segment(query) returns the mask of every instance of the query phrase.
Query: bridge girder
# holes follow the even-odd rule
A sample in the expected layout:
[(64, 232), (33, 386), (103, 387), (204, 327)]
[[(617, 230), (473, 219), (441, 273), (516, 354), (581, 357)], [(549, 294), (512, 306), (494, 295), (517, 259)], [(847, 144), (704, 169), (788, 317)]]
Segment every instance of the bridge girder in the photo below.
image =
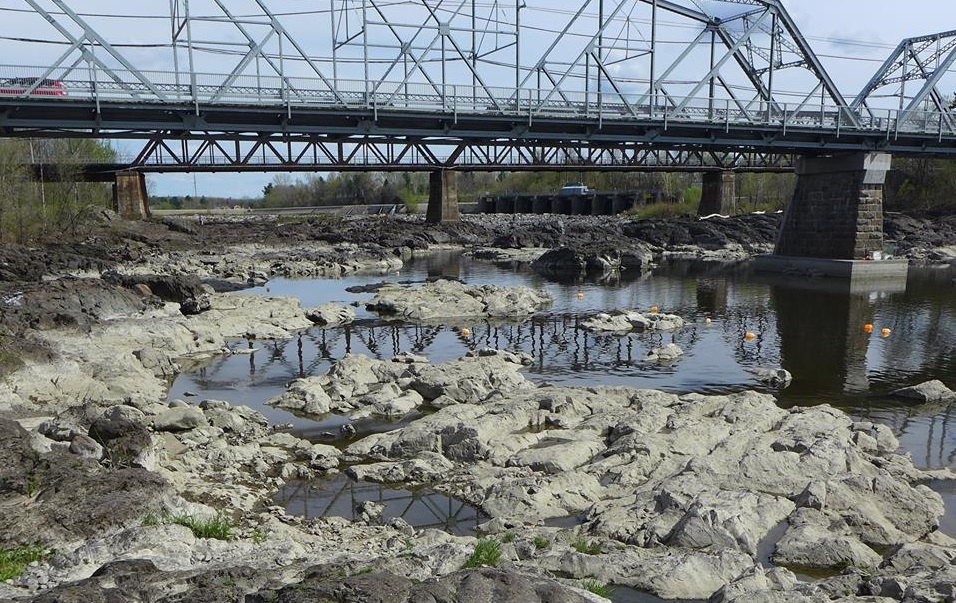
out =
[[(941, 121), (951, 128), (956, 127), (956, 117), (953, 113), (954, 105), (944, 97), (938, 87), (941, 80), (952, 71), (956, 62), (956, 30), (909, 38), (902, 40), (850, 105), (855, 109), (873, 114), (876, 108), (874, 103), (877, 92), (898, 84), (899, 90), (893, 94), (893, 101), (898, 103), (898, 120), (904, 124), (918, 112), (922, 117), (929, 113), (937, 113)], [(915, 92), (907, 92), (907, 85), (910, 81), (921, 83)]]
[[(64, 0), (23, 0), (39, 29), (64, 43), (65, 51), (35, 67), (0, 67), (0, 78), (27, 83), (0, 91), (0, 133), (12, 136), (36, 135), (150, 139), (163, 132), (180, 132), (185, 139), (215, 136), (224, 141), (295, 135), (345, 137), (359, 145), (369, 136), (400, 146), (406, 138), (456, 140), (465, 145), (509, 139), (517, 145), (575, 145), (584, 152), (595, 145), (635, 145), (747, 153), (823, 153), (882, 150), (899, 154), (956, 155), (956, 122), (938, 107), (940, 96), (930, 83), (938, 73), (927, 74), (924, 98), (932, 99), (938, 110), (924, 112), (919, 97), (896, 114), (875, 112), (867, 101), (849, 107), (780, 0), (583, 0), (574, 11), (527, 6), (520, 0), (415, 0), (399, 3), (382, 0), (326, 0), (321, 10), (283, 11), (283, 0), (170, 0), (168, 15), (151, 15), (171, 25), (143, 50), (116, 37), (125, 27), (102, 23), (103, 16), (74, 12)], [(61, 83), (60, 93), (43, 88), (50, 79)], [(136, 19), (137, 5), (130, 7), (129, 19)]]

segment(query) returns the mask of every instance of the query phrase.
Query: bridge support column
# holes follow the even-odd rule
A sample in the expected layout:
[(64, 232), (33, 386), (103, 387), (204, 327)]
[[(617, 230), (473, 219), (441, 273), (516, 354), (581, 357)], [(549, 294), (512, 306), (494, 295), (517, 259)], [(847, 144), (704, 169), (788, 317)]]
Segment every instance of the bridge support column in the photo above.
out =
[(702, 194), (698, 210), (698, 216), (705, 216), (714, 214), (727, 215), (734, 215), (736, 211), (736, 173), (729, 171), (721, 171), (717, 172), (704, 172)]
[(797, 181), (793, 198), (787, 207), (775, 250), (775, 255), (846, 260), (861, 260), (870, 259), (883, 250), (883, 188), (885, 177), (891, 166), (891, 155), (883, 153), (858, 153), (824, 158), (800, 158), (796, 165)]
[(434, 224), (448, 222), (456, 222), (460, 220), (457, 191), (457, 172), (443, 169), (430, 173), (430, 179), (429, 200), (425, 222)]
[(116, 173), (113, 187), (114, 199), (114, 208), (123, 219), (137, 220), (144, 219), (150, 216), (145, 174), (138, 172), (127, 171)]

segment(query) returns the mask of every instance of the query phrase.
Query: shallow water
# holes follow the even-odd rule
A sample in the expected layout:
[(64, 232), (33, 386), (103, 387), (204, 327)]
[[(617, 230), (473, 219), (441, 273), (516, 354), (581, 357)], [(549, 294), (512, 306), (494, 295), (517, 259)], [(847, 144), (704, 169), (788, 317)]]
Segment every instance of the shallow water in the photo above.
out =
[[(776, 392), (782, 406), (830, 403), (858, 416), (890, 425), (919, 468), (956, 467), (956, 425), (952, 425), (954, 405), (909, 406), (885, 397), (893, 389), (935, 378), (956, 387), (956, 267), (911, 268), (906, 282), (887, 283), (857, 292), (827, 279), (790, 279), (752, 273), (746, 265), (674, 263), (645, 274), (626, 274), (624, 279), (602, 283), (556, 283), (523, 270), (504, 269), (449, 253), (429, 256), (388, 277), (352, 276), (339, 280), (307, 281), (277, 280), (240, 294), (295, 295), (308, 307), (330, 302), (364, 304), (372, 294), (346, 292), (348, 287), (379, 282), (418, 281), (437, 276), (455, 277), (471, 284), (525, 285), (547, 289), (555, 299), (553, 307), (524, 322), (454, 321), (446, 324), (420, 325), (383, 320), (359, 307), (355, 324), (333, 329), (313, 329), (287, 342), (234, 342), (234, 348), (253, 348), (254, 353), (220, 359), (195, 372), (179, 376), (171, 389), (170, 398), (183, 397), (186, 392), (251, 405), (276, 423), (293, 423), (295, 432), (315, 441), (334, 439), (344, 418), (331, 416), (318, 423), (264, 405), (265, 401), (280, 393), (293, 378), (326, 372), (333, 361), (351, 352), (385, 359), (405, 350), (424, 355), (436, 363), (460, 357), (473, 348), (492, 347), (525, 351), (535, 359), (526, 372), (529, 379), (578, 386), (616, 384), (684, 392), (722, 393), (752, 389)], [(606, 309), (647, 309), (654, 305), (685, 318), (689, 325), (675, 334), (594, 335), (575, 328), (582, 319)], [(781, 366), (794, 375), (792, 386), (779, 392), (756, 383), (747, 369)], [(674, 341), (686, 352), (673, 366), (648, 364), (642, 360), (650, 349)], [(956, 485), (935, 484), (949, 504), (943, 530), (956, 536)], [(396, 426), (370, 420), (358, 425), (360, 432), (388, 430)], [(758, 334), (753, 343), (743, 340), (747, 331)], [(879, 335), (883, 326), (893, 330), (887, 339)], [(872, 335), (862, 329), (868, 322), (876, 326)], [(468, 326), (472, 337), (464, 338), (459, 328)]]

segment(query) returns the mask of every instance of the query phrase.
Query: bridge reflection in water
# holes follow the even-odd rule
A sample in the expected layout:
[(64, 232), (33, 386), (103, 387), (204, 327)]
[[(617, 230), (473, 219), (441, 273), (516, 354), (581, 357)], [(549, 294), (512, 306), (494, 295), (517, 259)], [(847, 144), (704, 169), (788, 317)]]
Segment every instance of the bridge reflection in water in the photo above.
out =
[(307, 518), (338, 516), (352, 520), (359, 519), (361, 503), (371, 501), (384, 506), (383, 518), (386, 522), (394, 518), (401, 518), (417, 529), (435, 528), (459, 535), (473, 535), (476, 526), (490, 518), (471, 505), (427, 489), (407, 489), (366, 482), (355, 481), (341, 473), (332, 478), (323, 480), (292, 482), (281, 489), (274, 499), (277, 504), (284, 506), (288, 513)]

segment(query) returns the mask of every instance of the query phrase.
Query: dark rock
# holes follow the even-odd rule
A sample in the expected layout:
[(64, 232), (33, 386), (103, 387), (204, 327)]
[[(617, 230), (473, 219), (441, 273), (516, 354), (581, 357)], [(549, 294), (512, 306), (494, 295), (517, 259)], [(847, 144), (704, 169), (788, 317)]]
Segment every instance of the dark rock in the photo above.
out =
[(584, 603), (589, 600), (567, 587), (552, 580), (489, 568), (460, 571), (428, 582), (416, 583), (406, 578), (383, 572), (371, 572), (339, 580), (331, 579), (329, 568), (321, 568), (308, 575), (301, 583), (272, 592), (263, 592), (249, 599), (250, 603), (264, 603), (269, 600), (278, 603), (313, 603), (324, 599), (350, 603), (415, 603), (419, 602), (440, 603), (475, 602), (518, 603)]
[(29, 434), (16, 422), (0, 418), (0, 498), (6, 493), (28, 494), (35, 483), (35, 475), (39, 461), (39, 455), (31, 447)]
[[(0, 549), (39, 543), (55, 547), (59, 543), (103, 536), (112, 532), (139, 524), (147, 514), (162, 512), (164, 500), (173, 492), (162, 476), (140, 469), (109, 470), (94, 461), (66, 453), (54, 452), (42, 456), (31, 469), (29, 459), (20, 466), (20, 472), (38, 496), (30, 505), (5, 505), (0, 517)], [(8, 449), (5, 437), (3, 449)]]
[(101, 445), (88, 435), (78, 434), (72, 440), (70, 444), (69, 451), (73, 454), (96, 461), (101, 460), (105, 451)]
[(198, 277), (191, 275), (125, 275), (114, 272), (105, 272), (102, 277), (105, 281), (129, 288), (144, 285), (155, 295), (164, 301), (169, 302), (180, 303), (183, 314), (197, 314), (207, 310), (211, 307), (211, 301), (203, 283)]

